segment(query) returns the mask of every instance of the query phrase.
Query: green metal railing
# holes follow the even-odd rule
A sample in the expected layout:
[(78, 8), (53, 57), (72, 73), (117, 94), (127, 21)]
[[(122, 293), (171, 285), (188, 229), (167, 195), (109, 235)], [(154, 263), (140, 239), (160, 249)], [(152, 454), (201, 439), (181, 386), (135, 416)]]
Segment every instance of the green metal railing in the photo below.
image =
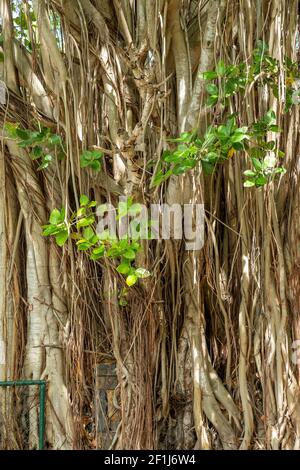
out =
[(18, 381), (0, 381), (0, 387), (9, 387), (32, 386), (39, 386), (39, 450), (43, 450), (44, 446), (45, 422), (45, 411), (46, 389), (46, 381), (40, 380), (22, 380)]

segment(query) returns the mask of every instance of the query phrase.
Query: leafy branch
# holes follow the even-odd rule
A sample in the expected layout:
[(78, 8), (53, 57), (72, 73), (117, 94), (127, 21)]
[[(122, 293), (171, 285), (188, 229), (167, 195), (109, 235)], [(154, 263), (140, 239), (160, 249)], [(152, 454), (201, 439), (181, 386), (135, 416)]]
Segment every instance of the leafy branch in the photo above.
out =
[(30, 148), (30, 159), (39, 161), (38, 171), (48, 168), (49, 164), (54, 161), (54, 155), (57, 155), (59, 159), (64, 159), (64, 152), (61, 137), (51, 131), (51, 129), (44, 127), (39, 130), (32, 131), (27, 129), (20, 128), (18, 123), (6, 123), (5, 128), (10, 138), (17, 140), (19, 148)]
[[(278, 98), (278, 88), (279, 78), (281, 70), (279, 61), (268, 54), (268, 46), (260, 40), (256, 49), (254, 50), (251, 63), (242, 62), (234, 65), (226, 65), (223, 61), (219, 61), (214, 71), (208, 71), (201, 74), (203, 79), (208, 82), (206, 88), (208, 95), (207, 106), (214, 106), (219, 103), (226, 107), (229, 103), (229, 99), (241, 91), (245, 90), (246, 86), (256, 82), (259, 86), (268, 85), (272, 90), (275, 97)], [(285, 90), (285, 111), (289, 110), (293, 104), (293, 96), (297, 81), (300, 77), (299, 68), (297, 63), (286, 57), (283, 63), (283, 71), (286, 77)]]
[[(282, 132), (276, 123), (276, 114), (270, 110), (263, 118), (249, 126), (237, 127), (236, 115), (230, 115), (223, 124), (209, 126), (204, 136), (199, 136), (197, 131), (182, 133), (179, 138), (168, 140), (172, 143), (178, 144), (176, 148), (164, 151), (152, 181), (152, 186), (157, 186), (164, 182), (172, 175), (179, 175), (196, 167), (199, 162), (205, 174), (212, 174), (216, 169), (217, 165), (222, 164), (239, 151), (245, 152), (250, 158), (253, 167), (244, 172), (245, 179), (244, 187), (262, 186), (268, 183), (273, 177), (286, 171), (281, 165), (280, 159), (285, 155), (278, 147), (275, 141), (267, 141), (268, 133), (277, 133)], [(251, 64), (243, 62), (232, 65), (226, 65), (223, 61), (219, 61), (214, 71), (207, 71), (201, 74), (203, 79), (208, 82), (206, 88), (208, 95), (207, 105), (212, 107), (219, 104), (223, 110), (228, 106), (232, 97), (238, 93), (245, 90), (248, 85), (256, 83), (260, 86), (267, 84), (272, 89), (274, 96), (278, 97), (279, 76), (281, 72), (279, 61), (268, 54), (268, 49), (265, 43), (259, 41), (258, 46), (254, 51)], [(289, 110), (296, 101), (300, 80), (299, 68), (297, 63), (285, 58), (283, 65), (286, 80), (285, 111)]]
[[(49, 220), (49, 224), (43, 226), (43, 236), (54, 236), (58, 246), (63, 246), (69, 238), (76, 241), (76, 246), (79, 251), (88, 251), (90, 260), (97, 261), (105, 257), (109, 259), (117, 261), (116, 271), (125, 276), (127, 285), (132, 286), (140, 279), (146, 278), (150, 276), (150, 272), (142, 267), (135, 267), (136, 256), (141, 249), (141, 245), (137, 236), (133, 238), (126, 235), (119, 239), (107, 229), (103, 230), (101, 233), (97, 233), (96, 226), (96, 219), (93, 210), (97, 206), (97, 201), (90, 201), (86, 195), (80, 196), (80, 207), (77, 211), (73, 212), (69, 220), (66, 217), (64, 209), (54, 209), (51, 213)], [(128, 215), (137, 215), (141, 210), (139, 203), (135, 205), (130, 197), (126, 202), (120, 202), (116, 214), (119, 219)], [(107, 209), (107, 205), (104, 205), (98, 207), (103, 214)]]
[(244, 186), (261, 186), (269, 181), (274, 174), (283, 173), (285, 170), (281, 167), (276, 167), (278, 162), (278, 157), (284, 156), (283, 152), (276, 148), (275, 141), (267, 142), (265, 137), (268, 132), (280, 132), (279, 128), (276, 124), (276, 117), (273, 111), (269, 111), (261, 120), (254, 123), (250, 127), (246, 126), (238, 127), (236, 121), (236, 115), (230, 116), (225, 123), (218, 126), (210, 126), (207, 130), (203, 137), (199, 137), (197, 132), (186, 132), (181, 134), (179, 138), (169, 140), (179, 145), (173, 150), (168, 150), (163, 153), (160, 166), (153, 180), (153, 185), (156, 186), (167, 180), (172, 175), (180, 175), (193, 168), (200, 162), (204, 173), (208, 175), (212, 174), (216, 169), (217, 165), (221, 164), (228, 160), (238, 151), (244, 151), (250, 156), (254, 169), (244, 173), (247, 178)]

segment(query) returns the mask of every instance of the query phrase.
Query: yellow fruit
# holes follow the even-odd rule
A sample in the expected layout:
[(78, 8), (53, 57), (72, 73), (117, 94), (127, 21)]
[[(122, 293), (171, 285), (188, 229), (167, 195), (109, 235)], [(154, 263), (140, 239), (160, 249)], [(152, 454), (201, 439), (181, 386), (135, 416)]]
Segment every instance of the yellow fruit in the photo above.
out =
[(236, 151), (232, 146), (229, 150), (227, 155), (229, 158), (233, 156)]
[(286, 80), (286, 85), (291, 85), (293, 84), (295, 80), (294, 77), (287, 77)]

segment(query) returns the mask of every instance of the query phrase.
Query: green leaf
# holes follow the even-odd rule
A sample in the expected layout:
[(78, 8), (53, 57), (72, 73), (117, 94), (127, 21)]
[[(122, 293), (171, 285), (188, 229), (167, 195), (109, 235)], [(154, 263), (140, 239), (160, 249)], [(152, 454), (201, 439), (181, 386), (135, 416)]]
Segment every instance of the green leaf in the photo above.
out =
[(103, 256), (105, 252), (105, 246), (103, 245), (100, 246), (94, 249), (90, 257), (91, 260), (97, 260)]
[(165, 150), (162, 154), (161, 159), (166, 162), (172, 162), (173, 160), (173, 155), (174, 153), (168, 150)]
[(131, 248), (135, 251), (137, 252), (138, 251), (142, 248), (141, 247), (139, 243), (135, 241), (134, 240), (131, 244)]
[(26, 130), (18, 128), (16, 128), (16, 133), (17, 137), (18, 137), (23, 140), (29, 140), (30, 136), (30, 132)]
[(45, 236), (55, 235), (61, 231), (56, 225), (45, 225), (47, 226), (43, 226), (43, 231), (42, 235)]
[(99, 160), (103, 158), (103, 152), (102, 152), (98, 150), (93, 150), (91, 153), (93, 157), (95, 160)]
[(227, 135), (230, 135), (232, 132), (233, 128), (235, 124), (235, 120), (234, 116), (233, 116), (229, 118), (226, 123), (227, 133)]
[(56, 240), (57, 245), (61, 247), (64, 245), (68, 238), (68, 232), (69, 231), (65, 230), (57, 234), (55, 238)]
[(89, 199), (88, 196), (84, 195), (81, 195), (80, 198), (80, 204), (81, 206), (85, 206), (89, 203)]
[(103, 158), (103, 153), (99, 151), (95, 150), (96, 151), (91, 151), (85, 150), (82, 154), (80, 158), (80, 164), (81, 168), (84, 168), (89, 167), (95, 171), (99, 171), (101, 167), (101, 162), (99, 161)]
[(206, 72), (202, 72), (200, 75), (203, 80), (213, 80), (217, 78), (218, 76), (218, 74), (214, 71), (208, 71)]
[(244, 175), (248, 177), (255, 177), (256, 175), (257, 174), (253, 171), (251, 170), (247, 170), (243, 172)]
[(77, 229), (84, 227), (86, 227), (94, 223), (95, 221), (95, 220), (94, 216), (91, 216), (83, 218), (77, 222)]
[(254, 147), (249, 149), (249, 153), (251, 157), (258, 159), (264, 156), (264, 150), (258, 147)]
[(251, 187), (255, 186), (255, 182), (254, 182), (250, 180), (246, 180), (243, 185), (245, 187)]
[(130, 287), (132, 286), (137, 282), (138, 278), (136, 275), (132, 274), (133, 275), (129, 275), (126, 279), (126, 284)]
[(211, 107), (215, 105), (218, 101), (218, 96), (216, 95), (210, 95), (207, 101), (207, 106)]
[(217, 63), (216, 70), (217, 74), (222, 77), (222, 75), (223, 77), (226, 71), (226, 67), (225, 64), (223, 60), (221, 60)]
[(118, 257), (122, 254), (122, 250), (116, 245), (113, 246), (107, 250), (106, 255), (111, 258), (113, 258), (113, 259)]
[(265, 144), (265, 148), (269, 150), (274, 150), (276, 145), (276, 142), (274, 141), (270, 141)]
[(262, 186), (266, 184), (268, 180), (265, 176), (261, 175), (257, 178), (256, 177), (255, 184), (257, 186)]
[(261, 169), (262, 171), (262, 162), (256, 158), (252, 157), (254, 158), (251, 158), (251, 160), (255, 168), (260, 171)]
[(136, 256), (136, 254), (134, 250), (130, 248), (123, 254), (124, 258), (125, 258), (129, 260), (134, 260)]
[[(172, 139), (168, 139), (168, 141), (173, 142), (183, 142), (190, 143), (191, 139), (191, 135), (193, 135), (189, 132), (185, 132), (180, 134), (180, 137)], [(165, 151), (163, 154), (166, 152), (170, 152), (169, 151)]]
[(18, 124), (8, 122), (6, 123), (5, 123), (4, 127), (7, 132), (9, 136), (10, 137), (15, 139), (16, 137), (17, 139), (17, 133), (16, 135)]
[(42, 163), (39, 165), (38, 170), (42, 170), (48, 168), (49, 164), (49, 161), (48, 161), (44, 159), (43, 159)]
[(172, 171), (170, 170), (168, 170), (165, 174), (161, 171), (159, 171), (156, 175), (153, 180), (153, 186), (157, 186), (166, 180), (172, 175)]
[(32, 159), (35, 160), (41, 157), (42, 155), (43, 150), (42, 147), (38, 146), (35, 146), (32, 151), (31, 154), (30, 153)]
[(205, 174), (210, 175), (214, 172), (215, 168), (215, 165), (209, 163), (202, 160), (201, 162), (203, 170)]
[(207, 84), (206, 89), (209, 95), (219, 96), (218, 95), (219, 91), (217, 85), (210, 83), (211, 84)]
[(241, 142), (234, 142), (233, 141), (232, 146), (235, 150), (241, 151), (245, 149), (245, 143)]
[(217, 131), (218, 135), (224, 137), (228, 137), (230, 134), (230, 132), (227, 126), (223, 125), (220, 125), (217, 129)]
[(135, 270), (135, 274), (138, 278), (142, 278), (143, 279), (148, 277), (152, 274), (149, 271), (143, 268), (138, 268)]
[(287, 170), (283, 167), (279, 167), (275, 169), (275, 173), (278, 173), (285, 174)]
[(90, 241), (94, 236), (94, 230), (90, 227), (86, 228), (83, 232), (83, 236), (85, 239)]
[(209, 152), (205, 157), (205, 161), (209, 162), (210, 163), (215, 163), (218, 159), (219, 157), (217, 153), (215, 152)]
[(101, 163), (100, 162), (96, 160), (96, 161), (91, 162), (89, 165), (91, 168), (92, 169), (95, 171), (100, 171), (101, 167)]
[(87, 161), (92, 161), (94, 159), (92, 154), (93, 153), (87, 150), (83, 152), (81, 156), (81, 158)]
[(78, 209), (77, 212), (77, 216), (78, 218), (81, 217), (86, 214), (86, 207), (82, 207)]
[(86, 160), (81, 158), (80, 161), (80, 167), (83, 168), (89, 167), (90, 163), (90, 162)]
[(249, 135), (241, 133), (236, 133), (235, 131), (235, 133), (231, 138), (232, 143), (237, 143), (247, 139), (249, 139)]
[(63, 220), (61, 212), (56, 208), (51, 212), (49, 220), (52, 225), (56, 225)]
[(267, 112), (263, 119), (263, 121), (267, 123), (268, 125), (272, 125), (276, 123), (276, 115), (274, 111), (272, 110), (271, 110)]
[(78, 243), (77, 241), (78, 250), (80, 251), (84, 251), (88, 250), (91, 246), (91, 244), (89, 242), (85, 241), (79, 241)]
[(225, 97), (229, 97), (235, 94), (237, 90), (238, 86), (237, 82), (236, 84), (236, 79), (229, 79), (226, 83), (224, 93), (225, 93)]
[(248, 132), (248, 128), (247, 126), (243, 126), (245, 127), (237, 128), (234, 133), (237, 134), (246, 134)]
[(158, 186), (163, 182), (164, 178), (164, 174), (161, 170), (157, 172), (153, 179), (152, 185), (154, 186)]
[(58, 135), (55, 134), (53, 135), (49, 138), (49, 143), (53, 145), (61, 145), (62, 141), (61, 142), (61, 137)]
[(125, 263), (121, 263), (117, 268), (117, 271), (121, 274), (125, 275), (128, 274), (131, 268), (129, 264)]
[(193, 168), (197, 163), (196, 159), (195, 161), (187, 162), (183, 163), (185, 164), (178, 165), (173, 168), (173, 174), (176, 175), (182, 174)]
[(269, 127), (270, 131), (277, 133), (282, 132), (282, 130), (279, 126), (275, 125), (272, 125)]

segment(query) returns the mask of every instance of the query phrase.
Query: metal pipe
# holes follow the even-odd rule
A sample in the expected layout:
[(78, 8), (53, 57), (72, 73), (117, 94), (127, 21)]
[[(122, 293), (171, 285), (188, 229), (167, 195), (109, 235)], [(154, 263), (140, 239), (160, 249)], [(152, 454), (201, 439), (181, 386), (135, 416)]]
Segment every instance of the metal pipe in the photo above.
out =
[(46, 382), (43, 381), (39, 388), (39, 400), (40, 404), (39, 423), (39, 450), (43, 450), (44, 446), (44, 442), (45, 422), (45, 404), (46, 386)]
[(0, 381), (0, 386), (21, 386), (40, 385), (38, 386), (46, 385), (46, 381), (40, 380), (21, 380), (19, 381)]

